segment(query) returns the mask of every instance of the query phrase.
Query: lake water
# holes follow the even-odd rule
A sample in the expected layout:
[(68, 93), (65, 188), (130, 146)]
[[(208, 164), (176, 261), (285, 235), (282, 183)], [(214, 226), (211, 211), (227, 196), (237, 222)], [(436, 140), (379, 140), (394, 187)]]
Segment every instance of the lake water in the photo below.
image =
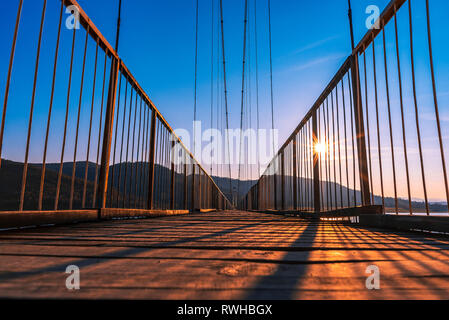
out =
[[(430, 216), (440, 216), (449, 217), (449, 213), (447, 212), (438, 212), (432, 213), (431, 211)], [(413, 213), (413, 216), (427, 216), (427, 214), (425, 213)], [(403, 215), (406, 216), (410, 214), (406, 212), (405, 212), (400, 212), (399, 215)], [(391, 215), (395, 215), (397, 214), (393, 212), (393, 213), (387, 212), (386, 214)]]

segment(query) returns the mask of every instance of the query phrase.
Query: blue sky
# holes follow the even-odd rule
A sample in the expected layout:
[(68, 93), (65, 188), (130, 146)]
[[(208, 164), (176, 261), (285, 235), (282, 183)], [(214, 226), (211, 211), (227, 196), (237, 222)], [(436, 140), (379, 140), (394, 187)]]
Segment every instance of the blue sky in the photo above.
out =
[[(350, 43), (346, 0), (307, 1), (303, 0), (272, 0), (273, 79), (274, 83), (275, 123), (282, 144), (303, 117), (350, 52)], [(195, 0), (123, 0), (119, 55), (173, 128), (191, 128), (193, 117), (195, 21)], [(25, 1), (14, 69), (15, 75), (10, 96), (4, 157), (19, 160), (23, 158), (25, 128), (28, 114), (38, 30), (42, 1)], [(224, 0), (224, 20), (231, 129), (239, 127), (243, 31), (244, 0)], [(417, 77), (422, 115), (424, 130), (423, 139), (428, 139), (429, 166), (438, 166), (438, 154), (433, 121), (431, 88), (428, 75), (424, 0), (413, 0)], [(449, 118), (449, 89), (446, 23), (449, 4), (446, 0), (431, 0), (432, 30), (441, 116), (443, 121), (444, 136), (448, 137), (447, 122)], [(205, 126), (210, 122), (211, 0), (200, 0), (198, 87), (198, 113)], [(270, 109), (267, 0), (257, 0), (261, 128), (271, 127)], [(80, 4), (109, 42), (114, 46), (118, 1), (102, 0), (78, 0)], [(0, 15), (1, 41), (6, 45), (0, 52), (0, 97), (2, 102), (16, 11), (18, 0), (0, 2)], [(51, 80), (50, 71), (60, 1), (49, 0), (44, 35), (42, 64), (39, 75), (41, 86), (47, 85)], [(365, 33), (366, 7), (375, 4), (382, 10), (389, 0), (353, 0), (354, 29), (357, 43)], [(398, 16), (404, 64), (408, 64), (407, 8), (403, 8)], [(33, 131), (39, 135), (48, 105), (48, 91), (38, 99)], [(62, 35), (61, 65), (68, 64), (71, 32), (63, 28)], [(390, 58), (394, 64), (394, 44), (390, 27), (388, 39)], [(32, 161), (41, 161), (37, 142), (30, 155)], [(434, 170), (429, 179), (441, 180), (440, 170)], [(55, 109), (56, 116), (63, 117), (64, 105)], [(59, 153), (50, 151), (50, 160), (57, 161)], [(412, 128), (414, 116), (410, 111), (407, 122)], [(409, 67), (403, 67), (404, 77), (409, 78)], [(78, 36), (77, 43), (79, 51), (84, 39)], [(437, 191), (433, 197), (440, 200), (441, 196)], [(88, 60), (88, 70), (92, 70), (92, 62)], [(65, 97), (56, 97), (62, 104)], [(55, 131), (62, 124), (55, 122)], [(396, 126), (398, 118), (396, 111), (394, 118)], [(399, 126), (396, 140), (400, 141)], [(59, 136), (54, 133), (55, 145)], [(215, 14), (219, 2), (215, 0)], [(252, 9), (255, 0), (249, 0)], [(254, 17), (251, 10), (249, 23)], [(405, 91), (411, 86), (404, 83)], [(417, 144), (410, 141), (409, 148)], [(406, 100), (411, 98), (409, 94), (405, 94)], [(7, 139), (13, 135), (17, 139)]]

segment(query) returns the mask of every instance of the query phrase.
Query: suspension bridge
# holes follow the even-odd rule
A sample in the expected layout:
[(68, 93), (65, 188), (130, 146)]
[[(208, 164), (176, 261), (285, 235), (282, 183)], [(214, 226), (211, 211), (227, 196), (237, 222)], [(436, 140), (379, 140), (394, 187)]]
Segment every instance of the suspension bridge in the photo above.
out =
[[(352, 51), (265, 170), (246, 191), (243, 184), (253, 174), (244, 160), (238, 167), (238, 179), (232, 180), (232, 167), (217, 169), (203, 167), (176, 134), (118, 54), (120, 12), (115, 47), (110, 44), (76, 0), (43, 1), (38, 36), (33, 68), (27, 71), (33, 78), (31, 102), (19, 115), (26, 119), (26, 127), (8, 131), (8, 123), (14, 120), (9, 110), (17, 108), (13, 93), (20, 84), (20, 75), (15, 60), (26, 1), (18, 0), (6, 69), (0, 131), (0, 298), (32, 298), (209, 299), (449, 299), (449, 218), (442, 213), (448, 212), (449, 194), (437, 76), (443, 67), (434, 62), (431, 7), (430, 0), (391, 0), (377, 19), (378, 28), (371, 28), (356, 45), (351, 24)], [(257, 27), (256, 14), (249, 20), (252, 1), (245, 0), (240, 129), (252, 126), (248, 103), (250, 57), (257, 56)], [(216, 88), (221, 94), (221, 118), (212, 116), (214, 102), (211, 98), (211, 121), (229, 129), (223, 6), (222, 0), (212, 13), (216, 20), (217, 60), (221, 67), (215, 71), (221, 79)], [(433, 138), (439, 148), (430, 155), (425, 153), (419, 87), (424, 81), (431, 89)], [(274, 114), (270, 4), (268, 0), (271, 126), (275, 128)], [(413, 5), (420, 2), (426, 32), (414, 33)], [(80, 272), (80, 290), (71, 290), (66, 283), (69, 266), (75, 266)], [(196, 36), (194, 120), (197, 120), (198, 6), (196, 2)], [(20, 142), (26, 145), (21, 160), (8, 159), (8, 150)], [(46, 16), (54, 6), (58, 2), (56, 25), (44, 28)], [(73, 31), (63, 30), (66, 9), (75, 16)], [(446, 200), (434, 201), (429, 195), (436, 184), (443, 192)], [(428, 80), (415, 75), (417, 60), (428, 69)], [(51, 27), (55, 45), (50, 51), (42, 37)], [(426, 55), (415, 58), (416, 42), (426, 47)], [(36, 154), (35, 141), (40, 140), (38, 161), (30, 160), (30, 153)], [(405, 26), (398, 27), (398, 15), (407, 17)], [(404, 38), (408, 40), (406, 56), (400, 50)], [(408, 113), (414, 113), (413, 128), (406, 119)], [(369, 279), (379, 274), (380, 287)], [(39, 82), (40, 70), (48, 76)], [(415, 194), (416, 187), (420, 189), (422, 199)], [(66, 44), (60, 39), (69, 34)], [(247, 159), (249, 151), (239, 155)], [(249, 52), (255, 40), (255, 51)], [(391, 120), (399, 113), (399, 121)], [(259, 129), (259, 109), (256, 122)]]

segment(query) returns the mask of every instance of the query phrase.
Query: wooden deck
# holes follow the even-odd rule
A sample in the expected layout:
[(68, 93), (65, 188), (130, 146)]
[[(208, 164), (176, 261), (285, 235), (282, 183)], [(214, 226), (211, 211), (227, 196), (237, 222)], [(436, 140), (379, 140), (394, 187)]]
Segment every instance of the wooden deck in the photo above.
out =
[[(141, 220), (122, 220), (0, 232), (0, 298), (93, 298), (156, 299), (449, 299), (449, 237), (362, 228), (349, 224), (305, 221), (298, 218), (242, 212), (200, 214)], [(67, 291), (65, 269), (69, 265), (77, 265), (81, 271), (81, 290)], [(381, 290), (366, 290), (366, 267), (376, 265), (380, 270)]]

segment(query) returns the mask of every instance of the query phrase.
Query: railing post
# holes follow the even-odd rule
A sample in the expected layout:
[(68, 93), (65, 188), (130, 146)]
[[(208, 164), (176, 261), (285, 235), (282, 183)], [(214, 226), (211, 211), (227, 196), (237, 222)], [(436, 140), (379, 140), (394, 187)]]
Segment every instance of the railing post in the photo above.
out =
[(210, 201), (210, 190), (209, 181), (206, 177), (205, 182), (205, 194), (204, 207), (207, 209), (209, 209)]
[(149, 156), (149, 160), (148, 167), (149, 165), (149, 170), (148, 201), (148, 209), (150, 210), (154, 209), (153, 208), (154, 179), (155, 155), (156, 130), (156, 122), (157, 118), (156, 111), (155, 109), (152, 109), (151, 128), (150, 137)]
[(187, 188), (188, 181), (187, 168), (188, 170), (187, 163), (187, 154), (184, 150), (185, 154), (184, 161), (185, 161), (184, 166), (184, 188), (183, 192), (184, 196), (183, 198), (184, 200), (184, 204), (183, 208), (186, 210), (188, 209), (187, 206), (187, 193), (188, 189)]
[(171, 210), (174, 210), (175, 204), (175, 165), (174, 160), (175, 162), (175, 153), (174, 155), (175, 149), (175, 142), (173, 138), (172, 145), (172, 149), (170, 153), (171, 155), (171, 182), (170, 199), (171, 201), (170, 206)]
[(253, 188), (251, 190), (251, 210), (255, 210), (256, 208), (256, 190), (257, 189)]
[(258, 201), (257, 196), (257, 192), (256, 194), (257, 187), (255, 186), (251, 189), (252, 191), (252, 203), (251, 210), (256, 210), (258, 205), (257, 202)]
[[(215, 191), (215, 187), (212, 182), (212, 180), (210, 182), (211, 185), (210, 188), (211, 199), (210, 202), (214, 210), (215, 209), (218, 207), (217, 198)], [(209, 178), (211, 179), (213, 178)]]
[(207, 200), (208, 206), (212, 206), (212, 187), (211, 182), (208, 177), (207, 179), (208, 193), (207, 192), (208, 196), (208, 202)]
[(359, 170), (360, 183), (361, 187), (362, 201), (363, 205), (371, 205), (370, 192), (367, 158), (364, 124), (362, 102), (358, 62), (357, 53), (354, 53), (351, 58), (351, 71), (353, 95), (354, 107), (354, 118), (356, 130), (356, 137), (358, 154)]
[(202, 203), (203, 199), (202, 194), (203, 190), (201, 189), (203, 188), (202, 181), (202, 172), (200, 166), (198, 166), (198, 208), (195, 209), (199, 209), (199, 212), (202, 208)]
[(260, 210), (261, 206), (261, 194), (260, 189), (261, 191), (260, 184), (260, 179), (257, 183), (256, 187), (255, 191), (256, 189), (256, 194), (257, 200), (256, 209), (259, 210)]
[(284, 151), (282, 151), (280, 159), (281, 163), (281, 210), (285, 210), (285, 164), (284, 162), (285, 158)]
[(192, 175), (191, 196), (191, 211), (194, 212), (195, 210), (195, 165), (193, 162), (192, 167)]
[[(259, 188), (261, 203), (261, 208), (260, 206), (259, 210), (266, 209), (266, 203), (265, 186), (265, 181), (263, 180), (261, 180), (261, 184), (260, 184)], [(264, 179), (264, 177), (261, 178)]]
[(273, 192), (274, 206), (274, 210), (277, 210), (278, 206), (277, 205), (277, 179), (278, 161), (278, 155), (277, 155), (274, 160), (275, 161), (273, 179), (274, 182), (273, 187)]
[[(111, 146), (114, 116), (116, 100), (118, 74), (120, 70), (121, 62), (119, 59), (112, 56), (112, 61), (108, 93), (108, 97), (106, 109), (102, 151), (98, 190), (97, 194), (99, 198), (98, 204), (100, 209), (105, 208), (106, 204), (108, 181)], [(98, 218), (101, 219), (101, 209), (98, 214)]]
[(313, 183), (314, 205), (314, 209), (315, 213), (321, 212), (321, 206), (320, 208), (321, 203), (320, 196), (320, 186), (319, 163), (319, 153), (315, 152), (315, 145), (318, 140), (317, 119), (316, 110), (314, 110), (312, 117), (312, 127), (313, 141), (312, 149), (313, 155)]
[(292, 144), (293, 154), (293, 201), (293, 209), (296, 210), (298, 209), (297, 194), (297, 147), (296, 136), (293, 140)]

